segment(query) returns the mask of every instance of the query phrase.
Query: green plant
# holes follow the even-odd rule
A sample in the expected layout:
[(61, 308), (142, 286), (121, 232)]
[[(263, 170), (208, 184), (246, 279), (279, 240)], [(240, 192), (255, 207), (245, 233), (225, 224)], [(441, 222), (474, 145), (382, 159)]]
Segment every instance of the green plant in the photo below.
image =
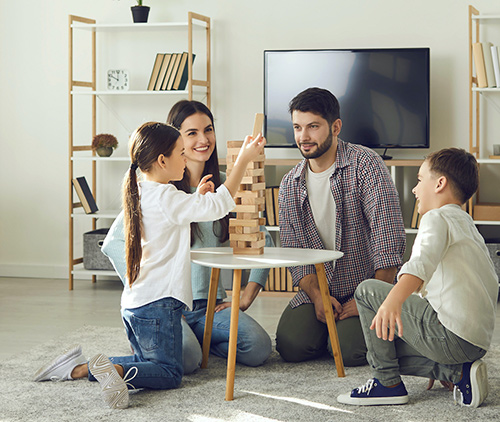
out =
[(143, 4), (143, 0), (135, 0), (137, 1), (137, 5), (140, 6), (144, 5)]
[(118, 146), (118, 142), (116, 137), (114, 135), (108, 134), (98, 134), (93, 137), (92, 144), (92, 150), (96, 150), (101, 147), (110, 147), (114, 149)]

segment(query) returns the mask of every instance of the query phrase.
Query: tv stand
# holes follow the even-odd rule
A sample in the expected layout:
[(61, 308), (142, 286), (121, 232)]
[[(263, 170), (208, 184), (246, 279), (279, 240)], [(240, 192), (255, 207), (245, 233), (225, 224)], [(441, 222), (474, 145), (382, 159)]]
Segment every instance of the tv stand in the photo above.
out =
[(394, 157), (386, 155), (387, 149), (386, 147), (384, 151), (382, 155), (381, 153), (381, 158), (384, 160), (390, 160)]

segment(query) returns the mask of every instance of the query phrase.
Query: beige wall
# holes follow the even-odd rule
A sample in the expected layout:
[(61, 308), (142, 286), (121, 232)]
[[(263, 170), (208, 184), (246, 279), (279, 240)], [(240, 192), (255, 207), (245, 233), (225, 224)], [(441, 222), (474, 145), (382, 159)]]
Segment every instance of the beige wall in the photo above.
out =
[[(185, 21), (188, 9), (211, 16), (213, 20), (213, 109), (215, 116), (220, 149), (223, 156), (225, 140), (242, 138), (252, 127), (254, 113), (263, 109), (263, 49), (387, 47), (431, 47), (431, 150), (453, 145), (464, 147), (468, 145), (468, 113), (467, 0), (359, 0), (345, 1), (329, 0), (304, 2), (280, 0), (256, 0), (249, 2), (222, 0), (146, 0), (151, 9), (150, 21)], [(0, 1), (0, 216), (0, 276), (66, 277), (68, 224), (67, 209), (67, 135), (67, 54), (68, 50), (67, 15), (72, 14), (96, 18), (100, 22), (129, 22), (132, 0), (54, 0), (43, 2), (36, 0)], [(169, 106), (164, 103), (136, 98), (125, 101), (124, 120), (132, 129), (141, 121), (153, 119), (164, 120)], [(138, 59), (126, 62), (137, 83), (148, 79), (154, 56), (141, 56), (146, 48), (138, 38), (128, 36), (127, 41)], [(104, 117), (98, 131), (115, 131), (121, 143), (118, 153), (126, 155), (127, 130), (100, 106)], [(119, 204), (118, 182), (114, 181), (112, 186), (99, 192), (103, 201)], [(500, 4), (494, 0), (475, 1), (483, 13), (500, 13)], [(124, 54), (106, 52), (101, 60), (117, 67)], [(422, 157), (427, 151), (397, 151), (397, 158)], [(118, 179), (124, 170), (119, 166), (101, 170), (111, 178)], [(268, 156), (296, 156), (296, 150), (271, 151)], [(165, 40), (165, 50), (186, 49), (185, 44), (170, 44), (170, 38)], [(100, 78), (105, 74), (105, 68), (99, 71)], [(83, 120), (78, 127), (83, 129), (86, 125)]]

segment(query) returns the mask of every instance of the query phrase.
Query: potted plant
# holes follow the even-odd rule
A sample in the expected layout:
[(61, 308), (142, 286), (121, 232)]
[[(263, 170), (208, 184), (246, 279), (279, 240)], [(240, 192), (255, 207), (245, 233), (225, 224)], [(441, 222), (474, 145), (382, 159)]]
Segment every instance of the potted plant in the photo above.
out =
[(114, 135), (108, 134), (99, 134), (95, 135), (92, 141), (92, 150), (96, 152), (100, 157), (109, 157), (112, 153), (114, 149), (119, 145), (117, 139)]
[(135, 0), (137, 1), (137, 5), (131, 7), (132, 14), (134, 23), (143, 23), (147, 22), (150, 8), (149, 6), (144, 6), (143, 4), (143, 0)]

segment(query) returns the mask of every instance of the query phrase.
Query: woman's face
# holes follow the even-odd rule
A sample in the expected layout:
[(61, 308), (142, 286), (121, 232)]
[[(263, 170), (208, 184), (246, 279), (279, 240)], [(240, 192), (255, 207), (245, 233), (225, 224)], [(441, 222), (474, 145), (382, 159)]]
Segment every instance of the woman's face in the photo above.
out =
[(197, 162), (206, 162), (212, 154), (215, 148), (215, 137), (214, 128), (210, 119), (206, 114), (200, 113), (198, 112), (186, 118), (181, 125), (180, 132), (184, 142), (185, 152), (185, 156), (188, 161)]

